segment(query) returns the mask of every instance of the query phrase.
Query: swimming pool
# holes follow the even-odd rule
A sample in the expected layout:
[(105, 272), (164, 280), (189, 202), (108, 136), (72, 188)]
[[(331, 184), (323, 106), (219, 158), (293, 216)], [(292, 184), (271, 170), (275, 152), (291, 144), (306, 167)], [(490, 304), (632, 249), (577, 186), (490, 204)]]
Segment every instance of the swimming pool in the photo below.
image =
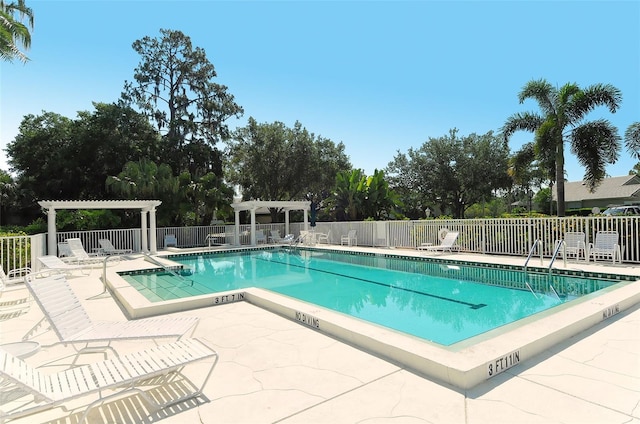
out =
[(419, 260), (387, 255), (357, 255), (341, 252), (279, 248), (275, 249), (206, 254), (171, 256), (172, 260), (190, 271), (181, 277), (169, 272), (136, 272), (122, 276), (151, 302), (159, 302), (257, 287), (325, 308), (445, 346), (449, 346), (545, 311), (620, 282), (615, 280), (543, 273), (525, 273), (516, 269), (473, 266), (425, 259)]

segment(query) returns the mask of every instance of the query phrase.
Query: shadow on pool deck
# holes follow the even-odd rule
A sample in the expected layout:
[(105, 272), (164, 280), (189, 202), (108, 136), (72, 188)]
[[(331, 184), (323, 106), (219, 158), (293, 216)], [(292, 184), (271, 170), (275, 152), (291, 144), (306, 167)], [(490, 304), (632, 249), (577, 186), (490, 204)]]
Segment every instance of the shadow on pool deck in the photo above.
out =
[[(110, 422), (135, 423), (162, 421), (168, 423), (200, 422), (238, 423), (335, 423), (374, 422), (503, 423), (542, 422), (583, 423), (618, 423), (640, 421), (640, 309), (637, 305), (467, 391), (456, 389), (437, 383), (370, 354), (246, 302), (229, 304), (176, 313), (180, 316), (199, 316), (201, 321), (194, 335), (203, 339), (220, 354), (220, 361), (204, 392), (206, 397), (161, 411), (153, 411), (136, 396), (127, 397), (95, 408), (90, 415), (90, 423)], [(71, 278), (70, 283), (94, 320), (124, 320), (125, 316), (111, 297), (94, 297), (102, 291), (101, 271), (95, 269), (91, 275)], [(89, 396), (67, 404), (65, 410), (57, 408), (15, 421), (22, 423), (44, 422), (59, 423), (75, 423), (83, 407), (96, 398)], [(29, 328), (43, 316), (34, 303), (27, 314), (0, 322), (0, 342), (19, 341)], [(34, 366), (48, 363), (53, 358), (64, 358), (73, 352), (70, 347), (56, 345), (42, 350), (25, 360)], [(132, 352), (154, 344), (150, 341), (123, 341), (112, 344), (121, 353)], [(57, 341), (52, 331), (47, 331), (35, 338), (44, 345)], [(605, 272), (621, 271), (620, 266), (591, 265)], [(522, 264), (523, 258), (496, 258), (483, 256), (485, 260), (518, 261)], [(640, 275), (637, 267), (624, 267), (625, 273)], [(100, 359), (102, 355), (88, 355), (82, 360), (89, 362)], [(159, 396), (170, 396), (174, 389), (167, 387)], [(131, 266), (136, 261), (125, 261), (117, 267)], [(467, 255), (453, 255), (458, 260)]]

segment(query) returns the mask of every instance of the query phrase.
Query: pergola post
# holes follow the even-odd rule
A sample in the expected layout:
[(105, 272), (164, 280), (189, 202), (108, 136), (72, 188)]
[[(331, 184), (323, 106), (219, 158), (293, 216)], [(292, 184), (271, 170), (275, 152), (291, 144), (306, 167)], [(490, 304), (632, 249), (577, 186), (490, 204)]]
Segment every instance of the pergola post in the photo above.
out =
[(290, 233), (289, 228), (289, 215), (290, 209), (286, 208), (288, 209), (285, 209), (285, 234), (283, 235), (286, 235)]
[(256, 209), (255, 207), (251, 209), (251, 236), (251, 246), (256, 246), (256, 239), (255, 235), (256, 229)]
[(157, 254), (157, 247), (156, 224), (156, 210), (153, 206), (150, 210), (150, 216), (149, 220), (150, 232), (149, 236), (150, 238), (149, 242), (150, 246), (150, 254)]
[(56, 213), (55, 208), (51, 207), (47, 210), (48, 230), (48, 250), (47, 255), (53, 255), (57, 256), (57, 246), (56, 223)]
[(147, 253), (148, 251), (148, 241), (147, 236), (148, 238), (147, 221), (147, 215), (148, 211), (144, 209), (142, 209), (140, 213), (141, 213), (141, 251)]
[(239, 232), (240, 214), (240, 210), (235, 209), (235, 220), (234, 241), (234, 245), (236, 246), (240, 246)]

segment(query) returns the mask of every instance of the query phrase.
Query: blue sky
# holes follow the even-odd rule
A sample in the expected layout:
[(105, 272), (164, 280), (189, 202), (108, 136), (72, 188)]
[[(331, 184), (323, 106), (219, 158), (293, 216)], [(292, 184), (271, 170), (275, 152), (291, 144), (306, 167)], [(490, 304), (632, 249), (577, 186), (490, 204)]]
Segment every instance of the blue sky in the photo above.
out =
[[(309, 131), (345, 145), (352, 164), (370, 174), (385, 167), (397, 153), (420, 147), (429, 137), (443, 136), (456, 127), (461, 135), (499, 130), (507, 117), (517, 112), (540, 110), (534, 100), (518, 104), (518, 92), (529, 80), (543, 78), (557, 86), (573, 81), (583, 87), (596, 83), (609, 83), (623, 91), (623, 105), (615, 115), (602, 108), (588, 115), (590, 119), (605, 117), (618, 127), (621, 137), (630, 124), (640, 120), (640, 1), (287, 1), (44, 1), (26, 0), (36, 16), (28, 64), (1, 62), (0, 68), (0, 168), (8, 170), (5, 145), (15, 138), (22, 116), (50, 111), (75, 119), (78, 111), (93, 111), (92, 102), (115, 102), (141, 59), (130, 45), (144, 36), (159, 37), (161, 28), (181, 31), (192, 38), (193, 45), (203, 48), (218, 73), (217, 83), (225, 84), (245, 111), (243, 119), (227, 121), (232, 129), (244, 125), (250, 115), (260, 122), (282, 121), (291, 128), (297, 119)], [(620, 160), (606, 170), (610, 176), (626, 175), (637, 162), (622, 148)], [(585, 172), (567, 149), (567, 173), (570, 181), (580, 180)], [(531, 133), (516, 133), (509, 144), (513, 152), (532, 137)]]

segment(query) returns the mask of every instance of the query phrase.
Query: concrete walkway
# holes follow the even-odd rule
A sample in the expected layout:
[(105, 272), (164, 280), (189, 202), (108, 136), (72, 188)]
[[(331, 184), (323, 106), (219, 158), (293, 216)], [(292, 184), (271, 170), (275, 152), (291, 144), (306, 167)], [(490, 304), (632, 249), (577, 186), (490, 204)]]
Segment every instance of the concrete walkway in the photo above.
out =
[[(240, 302), (174, 314), (200, 317), (201, 321), (194, 334), (219, 352), (220, 360), (204, 392), (206, 397), (182, 403), (160, 411), (154, 411), (136, 395), (127, 396), (95, 408), (90, 413), (90, 423), (143, 423), (160, 421), (167, 423), (506, 423), (640, 423), (640, 309), (638, 305), (552, 348), (545, 353), (518, 365), (470, 390), (463, 391), (442, 385), (296, 323), (245, 302)], [(70, 283), (94, 320), (125, 320), (125, 316), (110, 296), (95, 296), (103, 291), (98, 269), (90, 275), (70, 278)], [(96, 396), (86, 396), (67, 405), (14, 421), (18, 423), (76, 423), (87, 405)], [(19, 317), (0, 322), (0, 343), (18, 341), (43, 315), (34, 303), (29, 312)], [(68, 367), (73, 348), (57, 345), (44, 348), (26, 360), (29, 364), (53, 371)], [(152, 346), (152, 341), (126, 341), (112, 344), (120, 354)], [(35, 339), (44, 345), (57, 341), (53, 332), (44, 329)], [(187, 378), (197, 381), (207, 364), (186, 370)], [(168, 387), (151, 392), (154, 396), (169, 398), (178, 389)], [(89, 362), (101, 359), (101, 355), (83, 355), (82, 361)], [(8, 296), (19, 296), (21, 289), (4, 294)]]

